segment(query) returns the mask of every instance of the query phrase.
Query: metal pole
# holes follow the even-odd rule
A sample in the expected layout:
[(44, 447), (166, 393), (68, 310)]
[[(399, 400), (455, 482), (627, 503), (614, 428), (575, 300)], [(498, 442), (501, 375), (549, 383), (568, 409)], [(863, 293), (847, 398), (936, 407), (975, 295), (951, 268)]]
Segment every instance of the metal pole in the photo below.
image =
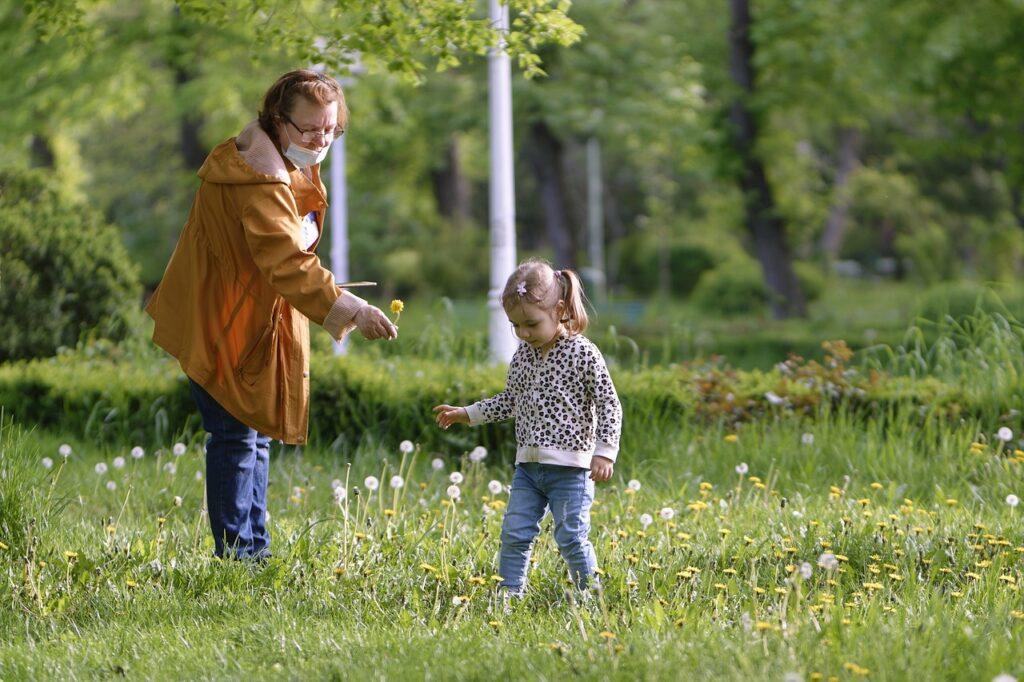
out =
[[(345, 137), (344, 135), (333, 142), (330, 153), (330, 178), (331, 190), (330, 213), (331, 237), (331, 269), (337, 282), (349, 282), (348, 251), (348, 219), (346, 173), (346, 156)], [(344, 355), (347, 350), (347, 338), (340, 342), (334, 341), (334, 355)]]
[(490, 352), (492, 361), (508, 363), (516, 350), (517, 343), (501, 304), (500, 297), (506, 281), (516, 266), (512, 125), (511, 78), (510, 60), (505, 49), (505, 35), (509, 29), (509, 8), (498, 0), (490, 0), (490, 17), (492, 24), (499, 33), (498, 43), (489, 50), (490, 178), (490, 235), (491, 239), (490, 288), (488, 296)]
[(604, 301), (606, 283), (604, 249), (604, 221), (602, 199), (603, 191), (601, 173), (600, 143), (597, 138), (592, 136), (588, 140), (586, 147), (587, 190), (588, 250), (595, 300)]

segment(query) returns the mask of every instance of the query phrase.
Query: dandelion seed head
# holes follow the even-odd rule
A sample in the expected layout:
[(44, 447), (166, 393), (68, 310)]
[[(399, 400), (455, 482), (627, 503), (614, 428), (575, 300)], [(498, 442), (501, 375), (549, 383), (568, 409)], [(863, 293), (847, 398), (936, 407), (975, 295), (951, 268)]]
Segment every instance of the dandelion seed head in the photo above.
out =
[(404, 454), (408, 454), (413, 452), (416, 446), (409, 440), (404, 440), (400, 443), (399, 448), (400, 452)]
[(46, 469), (51, 469), (53, 466), (53, 460), (48, 457), (43, 457), (41, 461), (42, 466)]
[(434, 458), (431, 462), (431, 466), (433, 470), (438, 471), (444, 468), (444, 461), (440, 458)]
[(180, 442), (176, 442), (172, 448), (172, 453), (177, 457), (184, 455), (187, 450), (186, 445)]
[(449, 481), (453, 484), (457, 485), (461, 484), (464, 480), (464, 475), (460, 472), (456, 471), (449, 474)]
[(97, 474), (101, 475), (105, 474), (108, 470), (108, 465), (104, 462), (100, 462), (95, 465), (94, 469)]
[(461, 490), (458, 485), (453, 484), (447, 487), (446, 493), (449, 498), (454, 500), (459, 498), (461, 494)]
[(371, 491), (376, 491), (379, 487), (379, 480), (373, 476), (369, 476), (364, 479), (364, 486), (367, 490)]
[(836, 555), (830, 552), (825, 552), (820, 555), (817, 562), (820, 567), (826, 570), (835, 570), (838, 566), (839, 563)]
[(125, 466), (126, 462), (125, 458), (121, 456), (117, 456), (112, 460), (112, 464), (115, 469), (121, 469)]
[(1006, 503), (1012, 508), (1018, 506), (1019, 502), (1019, 498), (1014, 494), (1009, 494), (1005, 499)]
[(131, 449), (130, 453), (132, 458), (136, 459), (140, 459), (144, 456), (145, 452), (143, 448), (139, 446), (136, 446)]
[(1013, 437), (1013, 432), (1010, 428), (1006, 427), (1002, 427), (998, 429), (996, 436), (999, 440), (1005, 443), (1010, 441)]
[(639, 520), (640, 523), (643, 528), (647, 528), (653, 521), (653, 517), (648, 513), (644, 513), (640, 515)]
[(163, 468), (165, 472), (171, 475), (175, 475), (177, 471), (176, 463), (172, 462), (167, 462)]
[(802, 434), (801, 439), (802, 444), (809, 446), (813, 445), (815, 438), (814, 433), (807, 432)]
[(401, 489), (404, 485), (404, 480), (402, 476), (398, 475), (393, 475), (390, 480), (390, 487), (394, 489)]
[(477, 446), (470, 452), (469, 457), (470, 461), (475, 462), (479, 462), (486, 458), (488, 453), (487, 449), (482, 446)]
[(674, 517), (675, 513), (674, 509), (670, 507), (665, 507), (660, 510), (659, 515), (663, 520), (670, 520)]
[(501, 481), (493, 480), (488, 483), (488, 488), (489, 492), (493, 495), (497, 495), (501, 493), (503, 487)]
[(66, 443), (59, 445), (58, 451), (59, 455), (65, 458), (69, 457), (72, 453), (72, 449), (70, 445)]
[(735, 468), (736, 473), (742, 476), (746, 474), (749, 470), (748, 464), (744, 462), (740, 462)]
[(639, 491), (641, 488), (641, 483), (636, 479), (631, 479), (627, 484), (627, 488), (635, 492)]
[(117, 486), (117, 484), (113, 481), (111, 480), (106, 482), (106, 488), (108, 491), (112, 491), (116, 490)]

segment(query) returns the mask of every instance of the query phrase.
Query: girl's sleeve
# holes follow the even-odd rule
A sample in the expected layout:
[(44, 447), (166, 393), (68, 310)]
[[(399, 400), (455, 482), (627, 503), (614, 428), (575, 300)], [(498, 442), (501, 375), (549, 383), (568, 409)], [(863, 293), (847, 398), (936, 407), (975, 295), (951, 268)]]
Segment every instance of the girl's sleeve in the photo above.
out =
[(618, 453), (622, 422), (622, 408), (609, 372), (603, 357), (596, 346), (588, 345), (583, 364), (584, 378), (590, 394), (593, 398), (596, 409), (596, 442), (595, 456), (601, 456), (615, 462)]
[(467, 414), (470, 420), (470, 426), (475, 426), (487, 423), (508, 420), (514, 416), (515, 396), (514, 390), (515, 379), (520, 371), (520, 354), (517, 350), (510, 363), (506, 381), (506, 388), (495, 396), (481, 400), (466, 407)]

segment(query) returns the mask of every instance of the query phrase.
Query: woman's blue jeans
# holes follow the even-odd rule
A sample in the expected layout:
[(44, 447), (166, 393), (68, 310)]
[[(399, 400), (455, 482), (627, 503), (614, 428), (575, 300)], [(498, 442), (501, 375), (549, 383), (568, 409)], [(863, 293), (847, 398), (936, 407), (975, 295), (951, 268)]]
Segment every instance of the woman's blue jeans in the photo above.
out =
[(226, 411), (199, 385), (190, 379), (191, 391), (200, 413), (204, 429), (208, 432), (206, 448), (206, 484), (208, 512), (215, 543), (215, 554), (219, 557), (262, 559), (269, 556), (270, 535), (266, 527), (267, 496), (270, 438), (243, 424)]
[(503, 522), (499, 563), (499, 573), (502, 579), (501, 586), (520, 596), (524, 591), (532, 544), (540, 530), (540, 522), (549, 508), (554, 521), (554, 536), (561, 554), (568, 564), (571, 578), (578, 588), (584, 589), (589, 586), (597, 567), (595, 551), (588, 537), (590, 526), (590, 511), (594, 498), (594, 481), (589, 478), (589, 469), (538, 463), (518, 463), (515, 468), (508, 505)]

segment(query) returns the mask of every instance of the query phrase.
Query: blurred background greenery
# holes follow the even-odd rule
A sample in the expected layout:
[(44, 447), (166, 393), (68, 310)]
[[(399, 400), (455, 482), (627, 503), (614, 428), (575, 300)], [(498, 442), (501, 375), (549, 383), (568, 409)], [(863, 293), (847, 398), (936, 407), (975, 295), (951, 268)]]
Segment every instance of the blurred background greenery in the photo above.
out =
[[(520, 71), (514, 82), (518, 255), (543, 255), (563, 267), (588, 270), (586, 145), (600, 146), (607, 300), (597, 300), (596, 341), (620, 363), (657, 364), (722, 354), (737, 367), (769, 367), (795, 352), (814, 357), (825, 338), (844, 338), (855, 349), (898, 342), (916, 317), (964, 316), (980, 306), (1019, 317), (1024, 291), (1016, 283), (1024, 255), (1024, 107), (1018, 84), (1024, 65), (1024, 4), (1009, 2), (851, 2), (664, 0), (588, 0), (576, 3), (526, 0), (513, 4)], [(263, 91), (284, 70), (317, 62), (345, 81), (352, 119), (347, 138), (352, 278), (380, 281), (373, 302), (407, 298), (402, 343), (379, 349), (356, 342), (355, 352), (398, 354), (423, 351), (484, 360), (488, 263), (486, 71), (483, 4), (430, 0), (414, 10), (394, 1), (275, 2), (0, 0), (0, 34), (6, 61), (0, 83), (0, 361), (51, 355), (84, 339), (145, 337), (149, 330), (136, 311), (161, 278), (197, 187), (196, 171), (210, 149), (254, 118)], [(326, 263), (330, 237), (318, 248)]]

